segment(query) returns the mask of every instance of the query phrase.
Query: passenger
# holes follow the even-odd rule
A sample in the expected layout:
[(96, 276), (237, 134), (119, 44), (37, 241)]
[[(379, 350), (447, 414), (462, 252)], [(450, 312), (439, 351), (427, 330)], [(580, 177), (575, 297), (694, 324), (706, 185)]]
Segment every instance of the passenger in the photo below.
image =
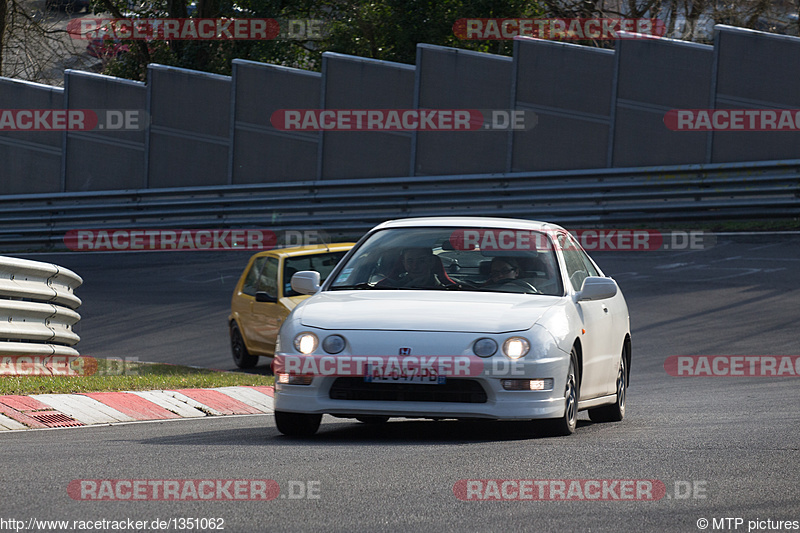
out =
[(400, 260), (404, 272), (399, 275), (397, 279), (387, 279), (377, 285), (410, 288), (436, 288), (445, 286), (449, 284), (446, 279), (441, 279), (435, 264), (441, 260), (432, 253), (429, 248), (419, 247), (407, 248), (401, 252)]

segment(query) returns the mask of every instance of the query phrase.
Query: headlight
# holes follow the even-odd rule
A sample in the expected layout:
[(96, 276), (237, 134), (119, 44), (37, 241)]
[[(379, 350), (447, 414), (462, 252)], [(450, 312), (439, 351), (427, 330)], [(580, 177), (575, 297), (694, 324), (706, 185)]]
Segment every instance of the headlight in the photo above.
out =
[(473, 345), (473, 351), (477, 356), (482, 357), (489, 357), (493, 355), (497, 350), (497, 343), (493, 339), (487, 338), (482, 338), (475, 341)]
[(346, 343), (343, 337), (339, 335), (330, 335), (323, 340), (322, 346), (325, 351), (330, 354), (337, 354), (341, 352), (345, 347)]
[(316, 350), (318, 343), (318, 337), (314, 334), (309, 332), (305, 332), (297, 335), (294, 340), (294, 346), (296, 350), (305, 355), (311, 354)]
[(526, 355), (530, 349), (530, 344), (527, 339), (520, 337), (511, 337), (504, 342), (503, 347), (503, 351), (505, 355), (512, 359), (518, 359)]

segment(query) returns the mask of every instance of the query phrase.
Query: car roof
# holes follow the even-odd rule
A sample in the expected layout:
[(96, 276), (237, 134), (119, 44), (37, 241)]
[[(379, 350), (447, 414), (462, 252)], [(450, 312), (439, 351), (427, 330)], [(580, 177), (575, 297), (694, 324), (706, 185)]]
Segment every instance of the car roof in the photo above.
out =
[(274, 256), (294, 257), (298, 256), (311, 255), (328, 252), (335, 252), (346, 251), (353, 247), (355, 243), (348, 242), (346, 243), (337, 243), (313, 245), (308, 245), (286, 248), (275, 248), (270, 250), (266, 250), (255, 254), (256, 257), (267, 256), (267, 255)]
[(448, 217), (424, 217), (397, 219), (384, 222), (373, 228), (373, 230), (392, 228), (417, 227), (431, 227), (435, 226), (444, 227), (493, 228), (504, 229), (516, 229), (540, 231), (564, 230), (560, 226), (541, 221), (494, 217), (466, 217), (450, 216)]

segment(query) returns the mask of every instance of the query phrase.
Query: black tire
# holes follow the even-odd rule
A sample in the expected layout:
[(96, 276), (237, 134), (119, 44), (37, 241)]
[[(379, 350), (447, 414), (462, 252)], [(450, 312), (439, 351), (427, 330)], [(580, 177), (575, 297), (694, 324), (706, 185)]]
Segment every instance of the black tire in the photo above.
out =
[(357, 421), (367, 424), (375, 425), (380, 424), (387, 423), (390, 417), (388, 416), (372, 415), (374, 416), (363, 416), (355, 417)]
[(249, 369), (254, 367), (257, 365), (259, 357), (249, 354), (245, 345), (237, 324), (231, 324), (230, 331), (231, 347), (233, 360), (237, 367), (244, 369)]
[(625, 414), (625, 404), (627, 385), (627, 375), (626, 352), (627, 351), (623, 350), (619, 367), (616, 384), (617, 400), (615, 404), (589, 409), (588, 413), (591, 420), (598, 423), (623, 421)]
[(280, 411), (275, 411), (276, 424), (279, 431), (285, 435), (289, 436), (306, 437), (314, 435), (317, 431), (320, 425), (322, 416), (321, 414), (311, 414), (295, 413)]
[(548, 436), (567, 436), (573, 434), (576, 428), (577, 420), (579, 393), (579, 382), (576, 371), (577, 363), (577, 355), (574, 346), (571, 354), (565, 387), (565, 411), (563, 416), (559, 418), (545, 420), (543, 424), (545, 432)]

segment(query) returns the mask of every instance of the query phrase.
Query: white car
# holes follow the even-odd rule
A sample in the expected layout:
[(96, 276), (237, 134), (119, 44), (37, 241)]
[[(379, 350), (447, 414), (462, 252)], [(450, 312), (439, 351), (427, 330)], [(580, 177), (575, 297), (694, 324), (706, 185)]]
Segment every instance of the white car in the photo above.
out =
[(387, 421), (390, 417), (531, 420), (554, 436), (574, 433), (578, 411), (587, 409), (593, 422), (623, 420), (631, 354), (628, 307), (615, 281), (605, 275), (568, 232), (559, 226), (540, 222), (502, 218), (436, 217), (393, 220), (379, 225), (366, 234), (337, 266), (320, 288), (318, 272), (297, 272), (290, 281), (295, 291), (314, 295), (297, 305), (280, 329), (276, 355), (275, 413), (278, 430), (287, 435), (306, 436), (317, 432), (323, 413), (374, 424)]

